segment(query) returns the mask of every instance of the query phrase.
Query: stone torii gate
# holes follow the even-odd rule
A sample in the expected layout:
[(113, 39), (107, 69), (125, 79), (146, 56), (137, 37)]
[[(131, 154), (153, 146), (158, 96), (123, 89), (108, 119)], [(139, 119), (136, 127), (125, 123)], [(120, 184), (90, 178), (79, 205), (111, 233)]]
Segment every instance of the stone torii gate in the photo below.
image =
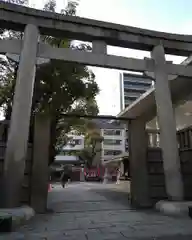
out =
[[(0, 24), (1, 28), (11, 29), (20, 31), (24, 31), (24, 40), (0, 40), (0, 54), (8, 53), (20, 55), (20, 60), (15, 91), (13, 108), (5, 158), (5, 170), (7, 207), (16, 207), (19, 203), (19, 196), (23, 174), (27, 146), (29, 126), (35, 75), (36, 57), (40, 58), (57, 59), (85, 64), (94, 66), (125, 70), (145, 72), (154, 72), (155, 78), (155, 96), (161, 132), (161, 137), (166, 184), (167, 193), (172, 200), (182, 200), (183, 196), (183, 190), (181, 177), (176, 135), (176, 127), (169, 88), (168, 75), (176, 75), (188, 77), (192, 76), (192, 66), (175, 65), (165, 61), (165, 53), (170, 54), (186, 56), (190, 55), (192, 51), (192, 36), (164, 33), (131, 27), (76, 17), (65, 16), (1, 2), (0, 5)], [(39, 34), (49, 35), (59, 37), (92, 42), (93, 46), (92, 52), (75, 51), (70, 49), (66, 49), (54, 48), (39, 41)], [(107, 45), (150, 51), (151, 53), (151, 59), (138, 59), (115, 56), (107, 54)], [(137, 119), (137, 116), (132, 116), (135, 118), (132, 122), (129, 129), (131, 134), (130, 138), (132, 142), (139, 141), (140, 138), (145, 137), (140, 135), (145, 127), (145, 119)], [(142, 154), (142, 146), (131, 144), (131, 156), (137, 157), (138, 152)], [(141, 162), (141, 167), (135, 166), (139, 169), (143, 167)]]

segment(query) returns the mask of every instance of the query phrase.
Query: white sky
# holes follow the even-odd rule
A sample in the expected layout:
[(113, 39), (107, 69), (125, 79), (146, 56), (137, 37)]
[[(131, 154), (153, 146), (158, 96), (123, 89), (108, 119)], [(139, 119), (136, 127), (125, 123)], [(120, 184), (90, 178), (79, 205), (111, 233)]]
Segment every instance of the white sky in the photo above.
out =
[[(121, 24), (150, 29), (167, 32), (183, 33), (186, 34), (192, 32), (191, 28), (192, 18), (189, 9), (191, 9), (191, 0), (164, 0), (160, 1), (156, 0), (79, 0), (79, 5), (77, 13), (78, 16), (117, 23)], [(100, 114), (112, 115), (116, 115), (120, 110), (119, 83), (119, 77), (120, 71), (104, 69), (92, 67), (93, 70), (96, 75), (96, 80), (100, 87), (101, 91), (97, 99), (100, 110)], [(108, 47), (108, 53), (116, 55), (133, 57), (138, 58), (142, 58), (145, 56), (149, 57), (149, 53), (140, 51), (136, 51), (128, 49), (123, 49), (115, 47)], [(30, 0), (30, 5), (37, 8), (42, 8), (46, 0)], [(184, 58), (180, 57), (167, 56), (167, 60), (171, 60), (177, 63), (181, 62)], [(67, 1), (68, 0), (57, 0), (57, 5), (58, 9), (63, 8)]]

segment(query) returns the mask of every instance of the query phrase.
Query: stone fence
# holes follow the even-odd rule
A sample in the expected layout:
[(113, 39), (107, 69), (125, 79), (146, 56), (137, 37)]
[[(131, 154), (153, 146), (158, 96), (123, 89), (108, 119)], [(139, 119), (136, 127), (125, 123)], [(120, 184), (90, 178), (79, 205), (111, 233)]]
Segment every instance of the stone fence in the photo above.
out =
[[(165, 178), (163, 168), (162, 152), (159, 146), (159, 132), (154, 133), (156, 136), (152, 138), (157, 140), (156, 144), (155, 142), (149, 142), (147, 153), (147, 168), (148, 172), (149, 192), (149, 197), (152, 204), (155, 204), (157, 201), (168, 198), (165, 187)], [(192, 190), (191, 192), (192, 184), (192, 127), (188, 127), (177, 132), (178, 144), (180, 157), (181, 169), (182, 176), (184, 188), (184, 200), (192, 200)]]
[[(25, 169), (23, 177), (22, 193), (20, 199), (21, 205), (26, 204), (31, 206), (38, 212), (42, 212), (46, 211), (47, 203), (47, 197), (49, 177), (49, 168), (48, 164), (49, 156), (50, 131), (50, 123), (49, 119), (45, 116), (39, 114), (35, 118), (33, 126), (31, 126), (29, 139), (30, 143), (28, 143), (28, 151), (27, 156), (25, 160)], [(0, 124), (0, 187), (2, 186), (3, 182), (4, 161), (6, 146), (6, 139), (7, 141), (9, 122), (7, 121), (2, 121)], [(0, 207), (3, 207), (3, 196), (1, 195)]]
[[(29, 204), (30, 202), (31, 183), (32, 167), (32, 161), (33, 163), (32, 154), (32, 143), (29, 143), (28, 146), (28, 150), (27, 157), (25, 163), (25, 167), (23, 183), (22, 187), (21, 204)], [(3, 184), (3, 177), (4, 163), (4, 159), (6, 147), (6, 142), (9, 124), (9, 121), (1, 121), (0, 124), (0, 185)]]

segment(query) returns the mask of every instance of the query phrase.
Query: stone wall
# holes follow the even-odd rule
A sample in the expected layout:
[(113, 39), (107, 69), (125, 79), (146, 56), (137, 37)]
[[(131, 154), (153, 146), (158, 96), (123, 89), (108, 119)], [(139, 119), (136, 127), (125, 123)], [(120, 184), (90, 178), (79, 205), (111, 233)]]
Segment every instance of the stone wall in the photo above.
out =
[[(32, 143), (29, 143), (28, 146), (28, 152), (25, 165), (25, 170), (23, 182), (23, 189), (21, 197), (21, 203), (24, 204), (30, 204), (30, 197), (31, 179), (32, 167), (33, 157)], [(5, 120), (7, 121), (1, 121), (0, 124), (0, 185), (2, 184), (2, 180), (4, 164), (4, 159), (6, 147), (6, 142), (8, 135), (8, 133), (9, 121)], [(31, 135), (30, 133), (30, 140), (32, 140)], [(30, 132), (33, 130), (31, 127)]]
[[(167, 197), (165, 187), (165, 182), (163, 169), (163, 165), (161, 149), (159, 148), (148, 148), (147, 155), (147, 162), (149, 185), (149, 193), (152, 204), (153, 204), (160, 200), (168, 198)], [(188, 148), (190, 149), (180, 149), (180, 153), (181, 169), (183, 179), (184, 189), (184, 199), (187, 200), (192, 200), (192, 190), (191, 192), (192, 186), (192, 149)]]
[[(129, 150), (130, 172), (131, 183), (130, 190), (130, 202), (134, 207), (138, 208), (153, 207), (154, 204), (160, 200), (167, 199), (168, 197), (166, 191), (165, 182), (165, 178), (163, 165), (162, 152), (160, 146), (159, 130), (146, 130), (145, 121), (141, 119), (136, 119), (129, 124)], [(184, 200), (192, 200), (192, 190), (191, 192), (192, 184), (192, 127), (189, 128), (181, 130), (177, 132), (179, 153), (180, 157), (181, 165), (181, 170), (184, 186)]]
[(163, 168), (163, 164), (161, 150), (160, 148), (154, 148), (156, 147), (151, 148), (149, 147), (147, 151), (147, 167), (148, 171), (149, 191), (149, 197), (152, 203), (152, 205), (154, 204), (158, 201), (167, 198), (166, 194), (165, 185), (164, 173)]
[(187, 149), (189, 150), (180, 150), (181, 168), (182, 175), (183, 179), (184, 187), (184, 194), (185, 200), (192, 200), (192, 149)]
[[(28, 151), (27, 159), (26, 160), (25, 170), (23, 182), (23, 189), (21, 199), (21, 203), (24, 204), (29, 204), (30, 202), (30, 184), (31, 180), (32, 162), (32, 144), (29, 144)], [(0, 184), (2, 184), (3, 167), (4, 159), (5, 152), (6, 146), (5, 142), (0, 141)]]
[[(30, 128), (29, 138), (28, 151), (27, 156), (25, 162), (25, 169), (24, 173), (22, 189), (23, 189), (21, 196), (21, 203), (22, 205), (26, 204), (30, 205), (34, 208), (36, 212), (45, 212), (47, 207), (48, 181), (49, 183), (49, 167), (48, 163), (49, 157), (50, 132), (50, 119), (46, 116), (40, 113), (35, 116), (33, 124)], [(3, 165), (6, 146), (6, 141), (7, 139), (9, 122), (3, 123), (5, 122), (0, 122), (0, 188), (2, 185)]]

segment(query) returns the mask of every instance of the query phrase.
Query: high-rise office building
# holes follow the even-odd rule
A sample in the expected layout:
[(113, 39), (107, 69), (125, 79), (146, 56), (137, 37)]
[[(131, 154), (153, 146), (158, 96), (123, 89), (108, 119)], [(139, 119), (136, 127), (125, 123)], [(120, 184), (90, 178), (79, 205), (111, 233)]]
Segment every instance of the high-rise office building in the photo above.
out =
[(143, 94), (151, 87), (152, 83), (153, 80), (149, 77), (143, 74), (143, 75), (140, 74), (120, 73), (120, 109), (121, 111), (124, 109), (132, 103)]

